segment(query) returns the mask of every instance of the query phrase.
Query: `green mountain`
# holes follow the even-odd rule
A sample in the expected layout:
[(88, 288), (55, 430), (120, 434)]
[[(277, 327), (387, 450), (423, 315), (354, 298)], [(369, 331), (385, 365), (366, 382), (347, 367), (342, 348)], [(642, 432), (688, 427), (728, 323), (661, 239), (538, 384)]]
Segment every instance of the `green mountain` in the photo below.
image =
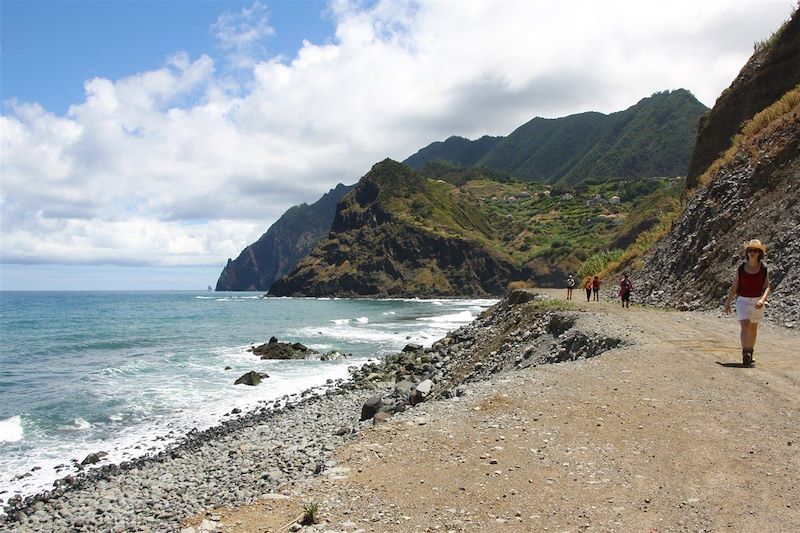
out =
[(356, 185), (347, 186), (340, 184), (310, 205), (304, 203), (290, 208), (255, 242), (246, 247), (235, 260), (229, 259), (216, 284), (216, 291), (268, 290), (272, 283), (293, 269), (297, 263), (311, 251), (320, 239), (328, 233), (335, 214), (337, 202)]
[[(485, 174), (475, 167), (434, 166), (449, 179), (432, 178), (394, 161), (387, 160), (377, 164), (339, 204), (330, 233), (288, 274), (270, 287), (270, 294), (280, 296), (478, 296), (502, 294), (511, 280), (528, 279), (541, 286), (561, 284), (569, 272), (576, 272), (585, 258), (611, 246), (613, 242), (630, 240), (630, 232), (645, 226), (666, 203), (648, 199), (653, 197), (676, 198), (684, 186), (682, 180), (668, 179), (620, 180), (581, 185), (580, 189), (557, 196), (547, 187), (511, 179), (494, 180), (495, 171)], [(625, 225), (628, 216), (634, 223)]]
[(462, 166), (469, 166), (477, 163), (501, 141), (502, 137), (485, 136), (473, 141), (457, 136), (452, 136), (446, 140), (435, 142), (423, 148), (405, 160), (404, 163), (415, 169), (420, 170), (429, 162), (445, 161)]
[(515, 130), (508, 137), (494, 138), (494, 146), (486, 152), (486, 137), (472, 142), (457, 138), (423, 148), (406, 161), (417, 169), (429, 161), (443, 160), (458, 164), (466, 160), (476, 160), (475, 164), (507, 173), (523, 181), (563, 185), (573, 185), (587, 179), (633, 178), (686, 175), (699, 120), (708, 109), (688, 91), (680, 89), (657, 93), (642, 100), (628, 109), (607, 115), (595, 112), (587, 112), (556, 119), (535, 118)]
[(388, 159), (375, 165), (340, 203), (330, 234), (287, 276), (274, 283), (269, 293), (278, 296), (296, 295), (313, 296), (331, 295), (344, 296), (482, 296), (503, 293), (508, 281), (519, 276), (511, 258), (497, 251), (494, 243), (493, 228), (475, 200), (445, 181), (428, 179), (407, 166)]

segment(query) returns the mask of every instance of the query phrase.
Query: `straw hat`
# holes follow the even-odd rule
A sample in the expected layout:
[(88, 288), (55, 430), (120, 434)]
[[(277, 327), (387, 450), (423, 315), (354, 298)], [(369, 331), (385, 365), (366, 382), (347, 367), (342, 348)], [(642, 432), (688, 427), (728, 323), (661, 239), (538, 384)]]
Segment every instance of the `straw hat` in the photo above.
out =
[(753, 239), (748, 242), (744, 242), (744, 249), (759, 249), (762, 253), (766, 253), (767, 249), (766, 245), (762, 244), (760, 240), (756, 239)]

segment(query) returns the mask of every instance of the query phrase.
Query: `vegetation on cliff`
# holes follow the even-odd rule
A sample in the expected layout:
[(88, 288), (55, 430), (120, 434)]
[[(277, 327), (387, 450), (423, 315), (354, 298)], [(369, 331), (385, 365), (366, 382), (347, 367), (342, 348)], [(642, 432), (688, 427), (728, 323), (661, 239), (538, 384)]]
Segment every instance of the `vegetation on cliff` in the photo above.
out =
[(278, 295), (478, 295), (502, 293), (510, 280), (525, 278), (544, 286), (562, 282), (568, 272), (576, 272), (585, 259), (618, 243), (633, 242), (636, 236), (661, 220), (664, 212), (674, 210), (683, 184), (681, 179), (618, 180), (584, 183), (580, 188), (560, 190), (507, 178), (498, 182), (474, 167), (447, 166), (448, 181), (431, 178), (400, 163), (388, 160), (376, 164), (339, 206), (330, 234), (285, 278), (277, 281), (269, 292)]
[(774, 103), (800, 83), (800, 18), (796, 9), (792, 16), (771, 37), (755, 46), (756, 50), (729, 87), (724, 90), (717, 100), (712, 110), (703, 117), (694, 147), (687, 176), (687, 188), (692, 189), (698, 186), (700, 177), (720, 155), (731, 147), (733, 138), (741, 131), (743, 123)]

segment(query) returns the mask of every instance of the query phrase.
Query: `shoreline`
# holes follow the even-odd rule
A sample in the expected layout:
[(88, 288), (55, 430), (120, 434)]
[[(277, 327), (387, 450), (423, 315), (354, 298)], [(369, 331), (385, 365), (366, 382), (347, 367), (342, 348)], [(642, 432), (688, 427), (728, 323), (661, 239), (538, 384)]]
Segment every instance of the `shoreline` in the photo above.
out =
[[(578, 315), (574, 324), (565, 333), (557, 326), (546, 338), (556, 356), (583, 336), (620, 338), (624, 342), (596, 357), (580, 357), (563, 364), (533, 364), (520, 368), (507, 358), (505, 369), (476, 380), (484, 371), (468, 376), (461, 394), (423, 403), (361, 432), (333, 453), (336, 468), (282, 487), (280, 493), (250, 505), (213, 508), (183, 523), (182, 533), (215, 532), (291, 531), (338, 533), (413, 533), (424, 531), (482, 532), (579, 531), (794, 531), (800, 529), (800, 490), (795, 481), (800, 461), (797, 388), (800, 372), (796, 364), (797, 332), (768, 324), (759, 335), (760, 358), (755, 368), (742, 368), (738, 348), (738, 323), (713, 312), (675, 312), (637, 306), (621, 311), (619, 299), (587, 304), (580, 302), (569, 312), (551, 311), (549, 323), (562, 324), (564, 315)], [(475, 336), (474, 349), (493, 366), (501, 350), (514, 355), (546, 325), (532, 317), (529, 304), (521, 303), (517, 308), (494, 310), (495, 325), (483, 322), (498, 338), (488, 345)], [(319, 524), (302, 527), (296, 523), (307, 502), (317, 503)]]
[[(365, 402), (375, 396), (398, 399), (394, 376), (388, 377), (390, 372), (406, 374), (414, 382), (435, 377), (434, 396), (457, 394), (456, 387), (465, 381), (482, 379), (515, 363), (516, 358), (544, 363), (547, 357), (557, 361), (567, 350), (536, 354), (523, 354), (478, 364), (467, 373), (453, 354), (471, 350), (478, 337), (485, 344), (493, 339), (493, 333), (478, 335), (478, 330), (487, 327), (493, 332), (496, 326), (491, 323), (497, 304), (471, 323), (456, 330), (426, 349), (420, 347), (364, 365), (352, 372), (350, 380), (328, 384), (316, 396), (309, 390), (297, 394), (297, 401), (276, 408), (277, 401), (200, 432), (187, 434), (175, 445), (154, 455), (145, 455), (118, 465), (107, 465), (63, 478), (54, 491), (46, 491), (23, 498), (11, 498), (6, 505), (5, 524), (17, 527), (21, 531), (46, 531), (62, 528), (71, 528), (84, 531), (147, 528), (157, 531), (176, 531), (176, 523), (213, 506), (249, 503), (275, 491), (284, 483), (309, 476), (333, 466), (326, 463), (332, 451), (373, 423), (371, 419), (359, 421), (359, 414)], [(396, 401), (397, 412), (402, 412), (409, 404)], [(550, 325), (542, 323), (542, 332)]]
[[(240, 328), (244, 334), (216, 335), (214, 349), (196, 357), (208, 343), (200, 340), (195, 348), (191, 334), (176, 333), (176, 339), (165, 352), (160, 344), (140, 349), (142, 353), (149, 355), (160, 350), (169, 356), (152, 356), (158, 371), (146, 374), (157, 378), (143, 382), (148, 389), (140, 394), (154, 396), (155, 409), (148, 410), (156, 416), (136, 418), (139, 389), (135, 388), (139, 373), (138, 361), (131, 371), (122, 372), (120, 395), (122, 407), (116, 410), (112, 407), (105, 412), (101, 403), (55, 413), (52, 418), (64, 421), (58, 429), (64, 432), (63, 440), (54, 423), (49, 426), (37, 419), (34, 411), (29, 417), (25, 405), (18, 405), (13, 396), (6, 407), (9, 415), (21, 413), (20, 430), (24, 424), (25, 434), (21, 442), (4, 446), (3, 465), (4, 476), (0, 508), (7, 505), (6, 500), (14, 498), (13, 504), (17, 503), (17, 494), (25, 498), (52, 491), (55, 481), (63, 487), (74, 483), (74, 477), (83, 477), (91, 471), (111, 463), (126, 463), (174, 449), (194, 427), (203, 431), (240, 417), (238, 413), (255, 411), (286, 394), (295, 396), (292, 402), (308, 393), (307, 387), (324, 386), (326, 379), (350, 378), (346, 367), (363, 364), (369, 359), (381, 358), (388, 350), (395, 351), (403, 347), (403, 336), (412, 335), (413, 341), (427, 346), (449, 329), (453, 329), (466, 320), (472, 320), (481, 309), (493, 302), (458, 299), (453, 305), (443, 301), (443, 306), (434, 306), (426, 303), (408, 304), (402, 302), (378, 304), (347, 302), (340, 304), (322, 302), (321, 320), (317, 321), (308, 311), (318, 309), (317, 302), (266, 306), (251, 299), (254, 294), (219, 294), (225, 298), (247, 296), (246, 305), (239, 307), (224, 307), (246, 317), (252, 316), (260, 309), (302, 309), (309, 318), (297, 327), (287, 325), (289, 336), (295, 329), (300, 341), (307, 342), (305, 336), (321, 339), (321, 350), (337, 346), (359, 354), (335, 363), (312, 363), (307, 366), (276, 367), (273, 363), (260, 361), (245, 350), (262, 340), (260, 326)], [(76, 372), (75, 379), (85, 380), (87, 384), (83, 389), (90, 391), (103, 386), (113, 395), (118, 367), (124, 369), (130, 364), (124, 353), (112, 343), (114, 359), (107, 366), (114, 372), (98, 371), (98, 378)], [(218, 306), (178, 295), (170, 298), (140, 298), (148, 304), (161, 309), (166, 308), (160, 302), (177, 301), (185, 312), (200, 312), (202, 317), (221, 315), (215, 311)], [(240, 387), (230, 391), (225, 390), (240, 373), (263, 367), (274, 379), (264, 387)], [(449, 309), (467, 309), (471, 309), (471, 316), (455, 317), (455, 324), (441, 324), (436, 320), (395, 325), (394, 311), (408, 317), (451, 316)], [(197, 390), (158, 379), (160, 375), (169, 376), (188, 374), (201, 380)], [(78, 466), (85, 457), (102, 452), (109, 453), (100, 463), (84, 465), (85, 469)], [(18, 337), (13, 354), (23, 354), (28, 349)], [(48, 404), (47, 388), (33, 398), (43, 400), (36, 406)], [(173, 359), (181, 363), (190, 359), (187, 371), (175, 365)], [(77, 431), (67, 432), (69, 423), (74, 418)], [(95, 336), (100, 344), (106, 341), (102, 331)], [(361, 316), (367, 314), (376, 325), (363, 325), (368, 321)], [(128, 301), (124, 299), (108, 299), (111, 304)], [(69, 399), (69, 390), (55, 397)], [(95, 340), (91, 333), (86, 333), (90, 346)], [(231, 372), (223, 371), (223, 365), (233, 366)], [(341, 336), (355, 331), (353, 339)], [(214, 335), (215, 327), (203, 328), (211, 332), (210, 337)], [(279, 335), (284, 331), (276, 320)], [(173, 394), (178, 401), (172, 406)], [(327, 319), (347, 317), (339, 321)], [(19, 393), (15, 398), (26, 398)], [(225, 320), (216, 320), (217, 326)], [(83, 350), (76, 340), (75, 346)], [(313, 325), (303, 328), (308, 322)], [(272, 333), (275, 328), (266, 328)], [(53, 431), (51, 436), (44, 431)]]
[[(718, 321), (713, 313), (688, 313), (666, 312), (640, 306), (620, 313), (613, 298), (599, 304), (570, 303), (525, 290), (515, 291), (468, 324), (451, 332), (428, 348), (410, 345), (404, 350), (354, 370), (349, 381), (329, 383), (319, 395), (298, 394), (298, 402), (270, 410), (265, 406), (193, 436), (178, 449), (142, 460), (128, 470), (109, 473), (46, 501), (30, 501), (8, 522), (16, 531), (33, 532), (67, 529), (78, 531), (178, 531), (205, 523), (206, 531), (218, 531), (225, 523), (226, 531), (253, 531), (234, 527), (250, 509), (262, 505), (257, 524), (264, 523), (264, 502), (294, 501), (293, 514), (279, 525), (297, 517), (298, 488), (334, 482), (347, 483), (348, 473), (341, 454), (360, 443), (362, 451), (385, 428), (436, 426), (427, 413), (455, 419), (474, 401), (473, 392), (486, 389), (505, 397), (512, 392), (505, 383), (522, 380), (527, 383), (543, 372), (580, 372), (590, 360), (615, 361), (598, 355), (636, 350), (642, 334), (627, 319), (641, 314), (640, 320), (672, 321)], [(427, 379), (434, 385), (414, 407), (410, 396), (418, 394)], [(382, 414), (380, 425), (373, 412), (363, 416), (366, 404), (374, 404)], [(425, 460), (426, 448), (408, 465), (401, 463), (396, 468), (409, 468)], [(378, 531), (417, 531), (389, 526)], [(560, 292), (539, 289), (560, 299)], [(597, 376), (586, 374), (582, 379), (597, 381)], [(734, 322), (724, 321), (724, 328), (735, 327)], [(339, 505), (320, 498), (328, 507)], [(386, 497), (398, 497), (391, 490)]]

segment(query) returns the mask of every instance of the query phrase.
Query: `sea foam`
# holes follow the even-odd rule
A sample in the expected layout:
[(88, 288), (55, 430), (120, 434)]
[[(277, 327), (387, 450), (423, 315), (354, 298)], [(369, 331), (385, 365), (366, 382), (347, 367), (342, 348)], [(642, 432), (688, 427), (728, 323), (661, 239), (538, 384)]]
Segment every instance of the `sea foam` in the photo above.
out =
[(23, 439), (24, 433), (21, 418), (20, 416), (14, 416), (0, 421), (0, 442), (17, 442)]

